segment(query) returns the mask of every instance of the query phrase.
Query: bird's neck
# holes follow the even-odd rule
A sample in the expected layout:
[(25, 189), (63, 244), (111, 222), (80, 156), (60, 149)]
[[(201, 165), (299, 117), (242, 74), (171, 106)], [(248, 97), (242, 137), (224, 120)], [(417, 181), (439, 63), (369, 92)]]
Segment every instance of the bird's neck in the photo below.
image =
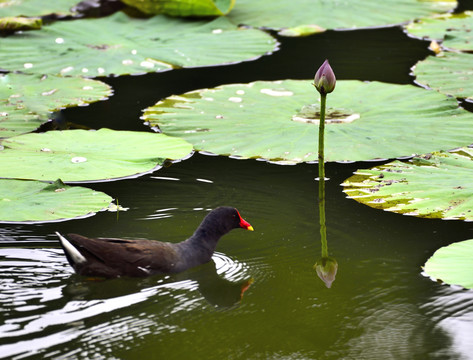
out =
[(211, 253), (215, 251), (217, 244), (222, 235), (218, 231), (211, 229), (206, 229), (199, 227), (195, 232), (188, 240), (192, 245), (198, 247), (206, 249)]
[(191, 267), (203, 264), (209, 262), (211, 259), (214, 251), (216, 247), (217, 242), (214, 244), (206, 242), (192, 236), (188, 239), (178, 244), (177, 245), (182, 258)]
[(215, 220), (207, 216), (190, 238), (180, 244), (180, 247), (184, 255), (189, 258), (188, 261), (197, 262), (200, 264), (210, 261), (220, 239), (227, 231), (218, 226), (215, 226)]

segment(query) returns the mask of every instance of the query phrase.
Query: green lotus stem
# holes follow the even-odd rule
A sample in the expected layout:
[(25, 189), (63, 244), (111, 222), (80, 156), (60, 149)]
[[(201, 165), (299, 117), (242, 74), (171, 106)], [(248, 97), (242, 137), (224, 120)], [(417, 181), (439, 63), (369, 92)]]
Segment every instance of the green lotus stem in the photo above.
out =
[(321, 253), (322, 257), (316, 263), (314, 267), (320, 279), (322, 279), (329, 289), (335, 279), (338, 267), (337, 261), (333, 258), (328, 256), (328, 250), (326, 224), (325, 209), (325, 169), (324, 146), (325, 115), (326, 111), (326, 102), (327, 94), (334, 90), (336, 83), (336, 78), (327, 59), (321, 66), (317, 71), (314, 78), (314, 85), (320, 94), (320, 112), (319, 129), (318, 152), (318, 169), (319, 191), (319, 212), (321, 243)]
[(328, 257), (328, 250), (326, 230), (325, 203), (325, 172), (324, 149), (324, 138), (325, 122), (326, 100), (327, 94), (321, 93), (320, 115), (319, 128), (318, 154), (318, 158), (319, 198), (318, 200), (319, 204), (319, 211), (320, 229), (322, 248), (322, 257)]
[(332, 92), (335, 88), (336, 84), (336, 77), (327, 59), (324, 62), (317, 71), (314, 78), (314, 85), (320, 94), (320, 110), (319, 133), (318, 149), (319, 191), (319, 208), (320, 230), (322, 246), (322, 258), (328, 257), (328, 250), (326, 230), (325, 207), (325, 177), (324, 142), (325, 119), (326, 103), (327, 94)]

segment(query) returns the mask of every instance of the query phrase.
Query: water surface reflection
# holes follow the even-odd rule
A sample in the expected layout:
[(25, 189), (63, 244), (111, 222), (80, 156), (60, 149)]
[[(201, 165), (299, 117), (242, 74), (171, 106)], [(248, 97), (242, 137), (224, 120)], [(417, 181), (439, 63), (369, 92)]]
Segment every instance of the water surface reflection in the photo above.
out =
[[(216, 253), (212, 262), (187, 272), (170, 276), (156, 276), (144, 279), (115, 279), (111, 280), (89, 279), (78, 276), (73, 273), (60, 249), (40, 249), (0, 248), (0, 298), (2, 321), (0, 327), (0, 352), (2, 357), (26, 354), (43, 353), (56, 346), (78, 339), (89, 347), (98, 342), (106, 346), (149, 334), (158, 334), (162, 331), (173, 332), (186, 330), (171, 322), (167, 324), (165, 320), (181, 312), (185, 313), (208, 306), (205, 302), (221, 310), (240, 304), (244, 293), (251, 284), (247, 265), (234, 261), (221, 253)], [(159, 311), (155, 312), (152, 317), (138, 309), (145, 302), (149, 304), (159, 304)], [(116, 320), (91, 327), (89, 325), (106, 318)], [(93, 341), (89, 341), (91, 334), (101, 334)], [(80, 353), (80, 349), (73, 352)]]
[[(33, 225), (9, 225), (3, 229), (0, 245), (0, 318), (0, 355), (8, 356), (55, 358), (89, 358), (104, 356), (132, 359), (147, 357), (151, 354), (161, 358), (220, 358), (251, 359), (296, 357), (313, 359), (376, 358), (380, 354), (391, 359), (416, 358), (456, 358), (465, 342), (450, 329), (460, 318), (462, 325), (469, 324), (472, 311), (464, 298), (456, 300), (456, 293), (420, 275), (421, 265), (438, 247), (449, 243), (453, 232), (460, 238), (471, 237), (471, 224), (420, 219), (377, 211), (345, 198), (339, 185), (359, 165), (328, 164), (331, 179), (327, 184), (327, 224), (331, 250), (343, 264), (330, 290), (313, 274), (314, 255), (320, 252), (316, 200), (316, 165), (284, 167), (249, 160), (243, 161), (195, 154), (190, 160), (160, 170), (158, 176), (180, 179), (176, 181), (153, 178), (157, 175), (105, 184), (94, 184), (94, 188), (107, 191), (130, 211), (98, 214), (91, 218), (55, 224)], [(60, 249), (54, 232), (81, 232), (88, 236), (137, 237), (178, 242), (191, 235), (209, 209), (224, 204), (234, 205), (256, 227), (253, 233), (234, 231), (220, 240), (213, 262), (182, 274), (142, 279), (116, 279), (108, 281), (91, 281), (74, 275)], [(200, 182), (199, 177), (213, 182)]]

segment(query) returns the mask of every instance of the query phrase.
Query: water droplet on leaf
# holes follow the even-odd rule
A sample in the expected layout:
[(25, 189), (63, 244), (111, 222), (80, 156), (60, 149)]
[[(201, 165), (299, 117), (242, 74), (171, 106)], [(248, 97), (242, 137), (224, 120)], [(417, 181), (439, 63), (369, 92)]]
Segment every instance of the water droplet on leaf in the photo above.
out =
[(84, 157), (73, 157), (71, 160), (72, 163), (80, 163), (85, 162), (88, 160)]

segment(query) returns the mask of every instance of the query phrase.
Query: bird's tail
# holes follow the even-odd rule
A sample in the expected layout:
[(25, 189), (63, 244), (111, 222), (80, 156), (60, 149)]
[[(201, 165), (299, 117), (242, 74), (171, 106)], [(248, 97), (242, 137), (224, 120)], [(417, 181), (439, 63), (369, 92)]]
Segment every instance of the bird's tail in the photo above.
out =
[(62, 247), (70, 264), (73, 266), (77, 264), (85, 263), (87, 261), (85, 257), (80, 253), (74, 245), (58, 232), (55, 232), (57, 236), (58, 236)]

